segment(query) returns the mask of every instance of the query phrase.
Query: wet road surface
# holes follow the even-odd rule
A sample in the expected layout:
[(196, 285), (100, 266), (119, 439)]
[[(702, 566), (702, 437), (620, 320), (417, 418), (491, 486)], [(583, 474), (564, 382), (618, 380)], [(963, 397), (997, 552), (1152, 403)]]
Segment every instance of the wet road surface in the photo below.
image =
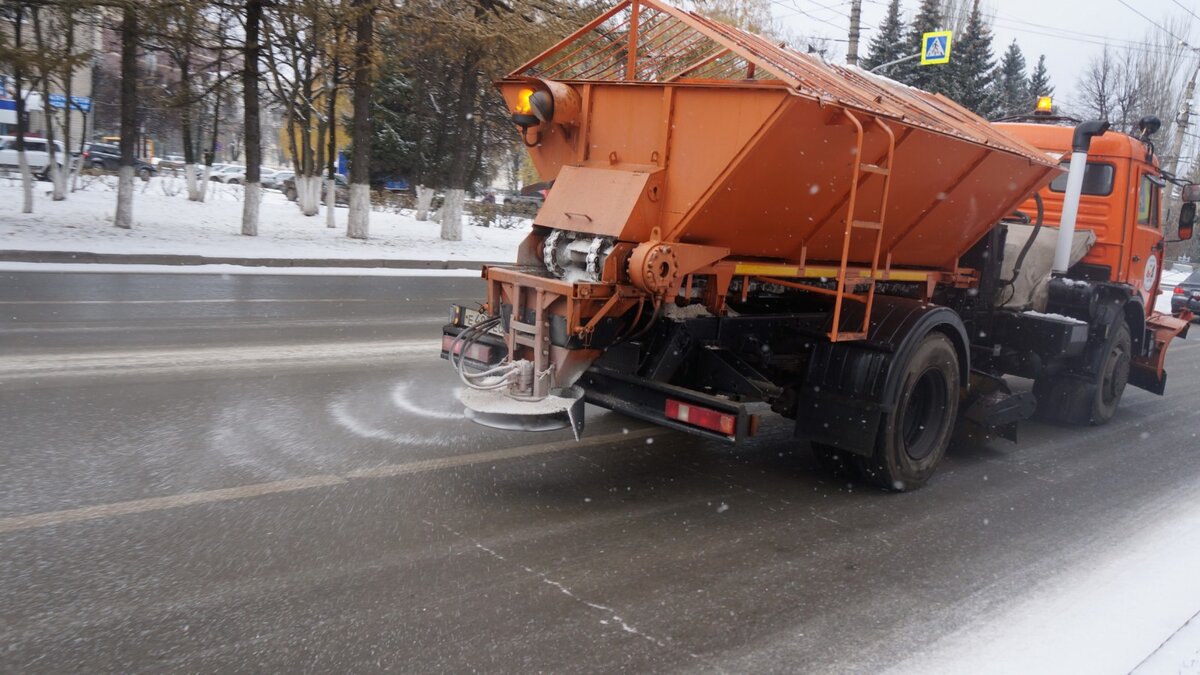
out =
[(740, 449), (706, 442), (591, 408), (584, 443), (563, 432), (528, 434), (483, 429), (463, 419), (453, 402), (454, 376), (435, 354), (446, 303), (478, 297), (476, 279), (0, 273), (0, 668), (0, 672), (125, 671), (587, 671), (787, 672), (877, 670), (903, 664), (954, 630), (1034, 595), (1047, 579), (1113, 550), (1177, 504), (1200, 496), (1200, 338), (1176, 343), (1168, 360), (1172, 380), (1163, 399), (1132, 388), (1110, 426), (1082, 429), (1027, 423), (1020, 442), (953, 448), (932, 484), (914, 494), (892, 495), (826, 478), (784, 422), (766, 423), (763, 435)]

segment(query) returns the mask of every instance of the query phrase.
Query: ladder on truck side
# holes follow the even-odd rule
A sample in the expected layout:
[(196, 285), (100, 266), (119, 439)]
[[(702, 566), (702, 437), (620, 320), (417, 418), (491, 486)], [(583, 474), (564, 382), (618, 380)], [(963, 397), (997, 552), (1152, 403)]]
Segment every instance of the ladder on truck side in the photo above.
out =
[[(888, 140), (887, 149), (883, 156), (874, 163), (864, 162), (864, 125), (849, 109), (843, 109), (843, 114), (855, 128), (856, 141), (851, 182), (844, 225), (842, 249), (838, 272), (831, 331), (827, 335), (834, 342), (866, 339), (869, 328), (874, 297), (879, 274), (884, 222), (890, 190), (896, 142), (895, 135), (889, 126), (877, 117), (871, 117), (872, 123), (883, 131)], [(873, 250), (868, 277), (864, 280), (860, 278), (847, 282), (851, 240), (860, 229), (873, 234)], [(856, 217), (856, 207), (859, 202), (859, 187), (866, 182), (863, 174), (874, 174), (882, 177), (882, 183), (878, 221), (863, 220)], [(842, 307), (846, 298), (865, 304), (861, 329), (843, 331), (841, 324)], [(866, 295), (853, 292), (862, 282), (867, 285)], [(890, 268), (890, 253), (888, 257)]]

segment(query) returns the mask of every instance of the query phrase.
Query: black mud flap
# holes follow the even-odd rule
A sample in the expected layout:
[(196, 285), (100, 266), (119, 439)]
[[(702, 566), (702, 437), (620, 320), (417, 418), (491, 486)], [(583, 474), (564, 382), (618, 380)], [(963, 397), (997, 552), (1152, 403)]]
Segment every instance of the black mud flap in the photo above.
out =
[(1013, 393), (1003, 379), (973, 370), (970, 375), (971, 384), (968, 392), (960, 406), (961, 411), (955, 435), (958, 440), (967, 439), (981, 441), (997, 436), (1017, 443), (1019, 422), (1031, 418), (1036, 410), (1036, 399), (1033, 392)]

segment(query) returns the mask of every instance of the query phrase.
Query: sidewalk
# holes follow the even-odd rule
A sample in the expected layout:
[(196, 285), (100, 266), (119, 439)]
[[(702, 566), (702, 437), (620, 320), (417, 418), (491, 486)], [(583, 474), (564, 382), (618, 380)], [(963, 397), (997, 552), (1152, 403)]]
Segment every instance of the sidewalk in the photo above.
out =
[(186, 266), (205, 265), (229, 265), (250, 267), (297, 268), (353, 268), (422, 269), (439, 270), (456, 269), (479, 270), (485, 265), (504, 264), (498, 261), (456, 260), (407, 260), (372, 258), (255, 258), (192, 255), (99, 253), (76, 251), (0, 250), (0, 262), (61, 264), (65, 263)]
[(532, 223), (527, 219), (510, 219), (503, 223), (509, 227), (485, 227), (464, 216), (461, 241), (443, 240), (439, 223), (416, 220), (412, 211), (378, 210), (371, 212), (369, 239), (351, 239), (346, 236), (347, 208), (334, 208), (335, 228), (326, 227), (326, 209), (316, 216), (305, 216), (278, 191), (265, 190), (260, 207), (258, 237), (241, 235), (242, 186), (212, 184), (206, 203), (188, 201), (182, 180), (161, 177), (137, 185), (133, 203), (134, 225), (130, 230), (112, 226), (116, 200), (115, 181), (106, 176), (92, 179), (84, 189), (70, 194), (66, 200), (54, 203), (45, 193), (48, 183), (37, 183), (33, 214), (20, 213), (21, 195), (19, 183), (0, 179), (0, 261), (23, 263), (84, 263), (178, 265), (226, 264), (253, 267), (326, 267), (416, 269), (478, 269), (483, 262), (513, 263), (520, 243), (528, 234)]

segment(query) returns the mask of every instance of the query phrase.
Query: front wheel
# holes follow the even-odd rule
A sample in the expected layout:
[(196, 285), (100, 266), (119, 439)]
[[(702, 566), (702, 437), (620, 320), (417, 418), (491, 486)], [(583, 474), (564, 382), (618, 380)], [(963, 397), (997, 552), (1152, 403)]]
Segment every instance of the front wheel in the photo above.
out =
[(960, 385), (958, 355), (949, 338), (936, 332), (926, 336), (903, 367), (902, 381), (895, 409), (883, 418), (872, 456), (856, 458), (863, 478), (885, 489), (895, 491), (909, 491), (919, 488), (931, 478), (947, 449), (953, 432), (958, 409)]
[(1129, 378), (1132, 350), (1131, 333), (1125, 320), (1118, 319), (1111, 327), (1096, 374), (1087, 376), (1068, 374), (1041, 377), (1035, 382), (1034, 391), (1038, 404), (1038, 412), (1042, 417), (1050, 420), (1080, 425), (1103, 425), (1112, 419), (1118, 407)]

